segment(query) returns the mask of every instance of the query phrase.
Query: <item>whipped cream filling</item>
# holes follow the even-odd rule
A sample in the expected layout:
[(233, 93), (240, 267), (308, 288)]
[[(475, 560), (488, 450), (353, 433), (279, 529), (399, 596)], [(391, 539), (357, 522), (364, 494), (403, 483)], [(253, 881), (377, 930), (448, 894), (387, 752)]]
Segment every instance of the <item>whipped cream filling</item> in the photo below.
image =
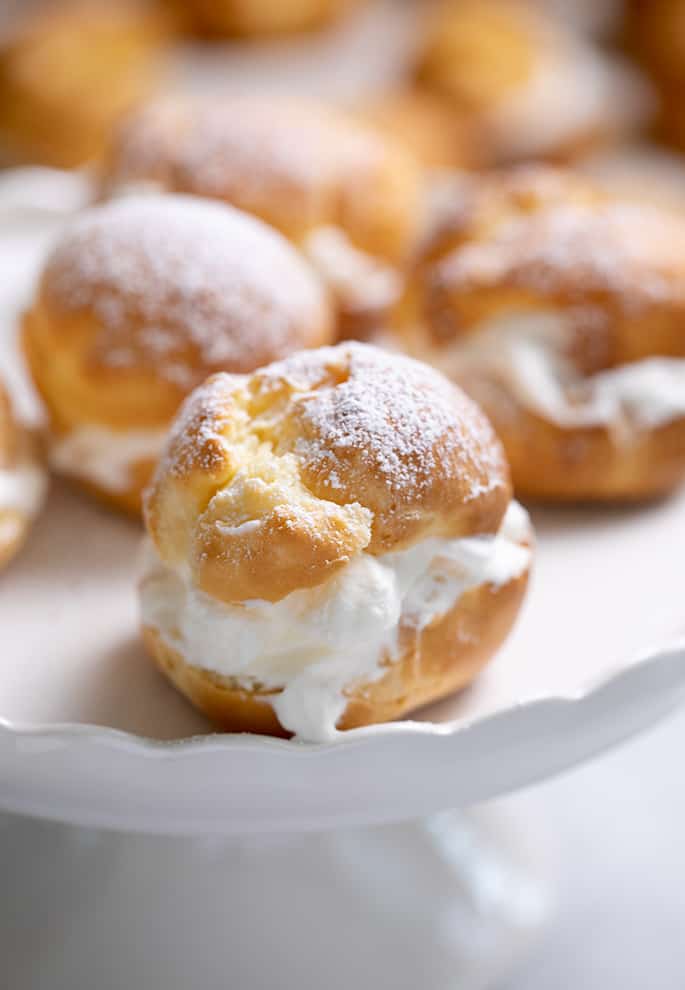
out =
[(324, 585), (294, 592), (277, 602), (253, 601), (232, 605), (216, 601), (194, 587), (185, 576), (165, 566), (149, 543), (140, 591), (143, 624), (157, 629), (165, 641), (192, 665), (232, 679), (247, 689), (273, 690), (270, 700), (281, 724), (302, 741), (328, 741), (337, 735), (336, 724), (347, 704), (345, 689), (359, 680), (372, 681), (382, 677), (387, 662), (397, 656), (399, 625), (420, 631), (451, 610), (464, 592), (486, 583), (499, 587), (522, 575), (531, 563), (531, 531), (527, 513), (512, 501), (498, 533), (455, 540), (427, 539), (404, 551), (376, 557), (362, 552)]
[(126, 492), (133, 482), (132, 469), (139, 462), (149, 460), (157, 461), (168, 432), (164, 429), (114, 431), (101, 426), (77, 427), (63, 437), (53, 437), (51, 452), (51, 464), (60, 473), (95, 484), (107, 491), (118, 493)]
[(350, 310), (373, 311), (385, 310), (397, 300), (402, 290), (402, 280), (398, 271), (380, 260), (356, 248), (342, 230), (336, 227), (328, 226), (316, 229), (307, 237), (304, 247), (306, 255), (323, 280), (342, 304)]
[(16, 512), (24, 516), (31, 518), (38, 514), (43, 502), (47, 488), (47, 478), (46, 473), (40, 465), (27, 455), (9, 468), (0, 468), (0, 513), (8, 511)]
[(475, 328), (467, 339), (452, 346), (440, 358), (447, 373), (463, 381), (471, 373), (483, 369), (491, 371), (508, 384), (518, 401), (528, 409), (563, 427), (606, 426), (619, 438), (632, 428), (645, 429), (655, 428), (685, 416), (685, 358), (653, 357), (622, 365), (581, 378), (561, 352), (568, 327), (559, 313), (542, 311), (534, 313), (516, 313), (490, 320)]

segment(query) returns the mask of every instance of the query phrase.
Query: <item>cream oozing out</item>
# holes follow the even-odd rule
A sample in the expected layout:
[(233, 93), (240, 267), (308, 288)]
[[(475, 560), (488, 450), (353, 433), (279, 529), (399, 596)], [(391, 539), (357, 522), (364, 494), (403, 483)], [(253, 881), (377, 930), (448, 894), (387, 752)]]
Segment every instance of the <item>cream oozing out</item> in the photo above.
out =
[(470, 372), (492, 373), (509, 387), (517, 400), (525, 407), (562, 427), (606, 426), (620, 438), (628, 428), (649, 430), (685, 416), (685, 358), (655, 357), (629, 363), (581, 378), (563, 354), (564, 343), (568, 335), (568, 325), (561, 313), (554, 311), (521, 312), (492, 318), (473, 328), (467, 339), (448, 348), (439, 355), (439, 362), (447, 374), (465, 382)]
[(305, 253), (324, 281), (343, 305), (350, 310), (371, 311), (384, 310), (397, 301), (402, 290), (402, 279), (398, 271), (386, 263), (356, 248), (342, 229), (330, 226), (316, 228), (307, 236), (304, 246)]
[(132, 471), (135, 465), (148, 460), (156, 461), (163, 447), (166, 436), (166, 429), (130, 429), (123, 431), (115, 431), (102, 426), (92, 425), (75, 428), (67, 434), (53, 439), (50, 457), (53, 467), (62, 474), (95, 484), (112, 493), (122, 493), (127, 491), (133, 482)]
[(451, 610), (464, 592), (487, 583), (497, 588), (522, 575), (529, 568), (531, 531), (526, 512), (516, 503), (511, 503), (498, 534), (454, 540), (425, 539), (406, 550), (377, 557), (364, 553), (358, 554), (337, 574), (322, 585), (293, 592), (278, 602), (250, 601), (238, 604), (223, 604), (196, 589), (185, 575), (167, 568), (149, 544), (140, 589), (143, 624), (157, 630), (168, 645), (180, 653), (189, 664), (231, 679), (239, 686), (273, 693), (266, 695), (283, 726), (304, 741), (324, 741), (336, 737), (336, 725), (347, 704), (346, 690), (357, 681), (376, 681), (397, 654), (400, 627), (421, 630)]

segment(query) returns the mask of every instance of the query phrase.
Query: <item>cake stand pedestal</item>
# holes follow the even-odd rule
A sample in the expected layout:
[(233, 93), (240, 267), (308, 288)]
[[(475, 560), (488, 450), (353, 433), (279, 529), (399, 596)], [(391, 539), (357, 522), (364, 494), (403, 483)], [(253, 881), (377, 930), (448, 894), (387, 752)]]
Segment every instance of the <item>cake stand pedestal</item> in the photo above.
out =
[(200, 987), (204, 990), (304, 990), (391, 987), (395, 990), (476, 990), (494, 985), (518, 960), (545, 919), (547, 902), (536, 856), (513, 825), (493, 814), (440, 812), (416, 823), (285, 836), (166, 838), (117, 834), (14, 818), (0, 819), (0, 870), (7, 895), (0, 932), (3, 975), (13, 990), (76, 988), (174, 990)]
[(489, 810), (464, 809), (572, 766), (651, 725), (685, 701), (685, 648), (677, 644), (653, 652), (575, 697), (534, 700), (471, 724), (406, 722), (354, 731), (335, 744), (307, 746), (250, 736), (212, 736), (165, 744), (102, 728), (64, 725), (37, 729), (0, 726), (0, 804), (7, 809), (73, 823), (57, 825), (8, 814), (0, 818), (0, 868), (5, 894), (0, 935), (3, 975), (13, 990), (143, 987), (147, 990), (266, 990), (337, 990), (377, 986), (403, 990), (485, 990), (509, 972), (546, 920), (548, 903), (540, 845), (529, 824), (518, 829)]

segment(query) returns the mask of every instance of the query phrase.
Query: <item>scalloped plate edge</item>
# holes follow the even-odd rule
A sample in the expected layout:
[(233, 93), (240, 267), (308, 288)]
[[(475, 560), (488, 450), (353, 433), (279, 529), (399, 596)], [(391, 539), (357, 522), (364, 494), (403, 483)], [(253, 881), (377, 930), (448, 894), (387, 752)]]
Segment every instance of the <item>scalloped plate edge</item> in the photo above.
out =
[(87, 723), (49, 723), (39, 726), (16, 723), (0, 717), (0, 744), (9, 737), (16, 743), (44, 743), (46, 747), (73, 743), (78, 739), (93, 745), (122, 749), (136, 755), (166, 759), (176, 756), (186, 757), (207, 752), (263, 749), (300, 758), (327, 751), (354, 747), (373, 739), (402, 736), (439, 737), (460, 735), (475, 729), (486, 730), (549, 704), (576, 705), (603, 698), (608, 694), (627, 687), (634, 691), (639, 685), (649, 693), (664, 694), (685, 682), (685, 637), (680, 637), (672, 643), (645, 651), (629, 663), (619, 666), (575, 691), (528, 698), (513, 706), (473, 719), (459, 719), (439, 723), (405, 720), (369, 726), (344, 732), (334, 741), (323, 743), (302, 743), (246, 733), (215, 733), (193, 736), (178, 740), (158, 740), (116, 729)]

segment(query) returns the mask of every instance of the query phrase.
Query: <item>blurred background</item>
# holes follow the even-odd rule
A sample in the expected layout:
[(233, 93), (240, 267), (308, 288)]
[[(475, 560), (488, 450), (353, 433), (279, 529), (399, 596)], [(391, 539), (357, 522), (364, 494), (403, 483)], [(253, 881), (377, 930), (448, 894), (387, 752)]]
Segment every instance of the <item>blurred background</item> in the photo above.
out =
[(347, 103), (355, 111), (410, 144), (414, 152), (430, 167), (486, 168), (531, 159), (578, 163), (622, 183), (653, 183), (655, 190), (681, 182), (679, 152), (685, 145), (685, 6), (677, 0), (377, 0), (122, 0), (4, 0), (0, 15), (0, 148), (4, 165), (28, 162), (66, 167), (82, 166), (100, 155), (119, 119), (154, 96), (186, 89), (288, 89)]

